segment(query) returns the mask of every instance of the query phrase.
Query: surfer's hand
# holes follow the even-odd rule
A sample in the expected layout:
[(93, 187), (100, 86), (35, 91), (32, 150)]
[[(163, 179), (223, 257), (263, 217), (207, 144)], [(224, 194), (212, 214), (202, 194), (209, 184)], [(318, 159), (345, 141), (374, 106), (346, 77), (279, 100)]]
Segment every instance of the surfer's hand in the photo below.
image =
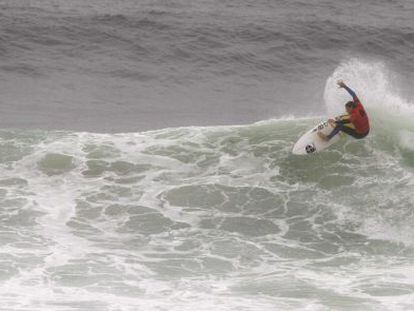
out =
[(342, 81), (344, 80), (339, 80), (338, 79), (337, 84), (340, 88), (344, 88), (346, 86), (344, 82)]
[(335, 126), (335, 120), (334, 119), (330, 119), (329, 118), (328, 123), (333, 126), (334, 124)]

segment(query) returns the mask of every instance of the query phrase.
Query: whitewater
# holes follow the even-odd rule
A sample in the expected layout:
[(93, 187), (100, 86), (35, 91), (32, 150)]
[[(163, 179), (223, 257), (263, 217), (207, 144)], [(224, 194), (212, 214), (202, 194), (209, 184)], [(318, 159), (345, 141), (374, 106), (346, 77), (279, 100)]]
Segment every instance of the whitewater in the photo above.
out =
[[(298, 137), (321, 118), (301, 118), (289, 117), (240, 126), (182, 127), (137, 133), (97, 134), (82, 132), (27, 130), (4, 130), (0, 131), (1, 163), (1, 309), (6, 310), (219, 310), (348, 310), (405, 310), (414, 307), (414, 289), (413, 202), (414, 132), (410, 122), (402, 122), (412, 114), (411, 105), (387, 88), (387, 73), (381, 64), (361, 62), (355, 59), (344, 63), (327, 79), (324, 96), (328, 111), (339, 112), (345, 96), (334, 84), (338, 77), (350, 79), (374, 121), (371, 135), (363, 141), (344, 139), (324, 153), (305, 157), (291, 155), (291, 148)], [(375, 78), (370, 83), (365, 77), (375, 70)]]

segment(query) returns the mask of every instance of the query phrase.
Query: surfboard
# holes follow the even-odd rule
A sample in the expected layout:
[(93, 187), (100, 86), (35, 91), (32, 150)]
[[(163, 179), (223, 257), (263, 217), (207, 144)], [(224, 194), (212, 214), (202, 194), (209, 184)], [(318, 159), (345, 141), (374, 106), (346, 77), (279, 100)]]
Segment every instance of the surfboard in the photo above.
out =
[(293, 148), (292, 153), (298, 155), (305, 155), (310, 154), (317, 153), (325, 149), (334, 144), (339, 140), (341, 135), (337, 134), (328, 141), (321, 139), (317, 134), (318, 130), (327, 135), (334, 129), (328, 122), (327, 120), (320, 123), (310, 130), (301, 136), (295, 144)]

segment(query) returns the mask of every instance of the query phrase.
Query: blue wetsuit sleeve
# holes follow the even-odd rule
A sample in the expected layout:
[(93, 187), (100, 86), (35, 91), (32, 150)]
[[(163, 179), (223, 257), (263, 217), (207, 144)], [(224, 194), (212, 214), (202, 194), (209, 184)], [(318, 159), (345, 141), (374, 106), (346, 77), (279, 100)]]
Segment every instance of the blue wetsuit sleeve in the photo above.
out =
[(354, 101), (359, 101), (359, 100), (355, 92), (347, 86), (344, 86), (344, 87), (347, 91), (352, 97)]

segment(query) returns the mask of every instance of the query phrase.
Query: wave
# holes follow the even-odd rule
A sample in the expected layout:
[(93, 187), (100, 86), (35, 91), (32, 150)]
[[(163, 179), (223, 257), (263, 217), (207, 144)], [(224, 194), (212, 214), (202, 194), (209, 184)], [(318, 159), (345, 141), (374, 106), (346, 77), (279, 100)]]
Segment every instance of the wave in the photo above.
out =
[(4, 179), (22, 178), (29, 182), (36, 180), (47, 185), (52, 180), (71, 184), (71, 192), (86, 192), (82, 185), (90, 184), (90, 193), (105, 193), (113, 199), (97, 199), (101, 203), (114, 200), (113, 205), (119, 199), (111, 191), (135, 192), (134, 187), (142, 194), (147, 192), (149, 202), (142, 202), (143, 206), (151, 206), (168, 192), (176, 192), (175, 199), (179, 201), (188, 199), (182, 189), (191, 185), (193, 190), (203, 192), (204, 199), (213, 200), (217, 193), (204, 193), (205, 187), (229, 187), (234, 190), (242, 187), (250, 189), (260, 188), (273, 193), (285, 192), (290, 195), (296, 194), (300, 197), (307, 194), (310, 201), (308, 208), (316, 204), (354, 209), (354, 215), (369, 214), (372, 220), (372, 214), (406, 209), (407, 215), (411, 215), (411, 208), (406, 204), (412, 203), (411, 190), (413, 152), (411, 148), (412, 136), (405, 130), (401, 141), (391, 140), (374, 129), (367, 140), (359, 141), (345, 139), (319, 155), (308, 157), (292, 156), (291, 149), (297, 138), (321, 118), (287, 118), (264, 121), (255, 124), (242, 126), (196, 127), (172, 128), (140, 133), (106, 134), (30, 131), (2, 131), (0, 135), (0, 147), (3, 151), (0, 160), (3, 167)]
[[(299, 308), (309, 306), (309, 299), (328, 292), (334, 302), (346, 300), (348, 304), (362, 303), (368, 308), (373, 305), (396, 305), (383, 300), (410, 293), (411, 284), (407, 282), (404, 265), (394, 265), (412, 260), (414, 186), (413, 177), (414, 152), (407, 148), (412, 143), (409, 128), (402, 130), (387, 118), (364, 140), (343, 139), (323, 153), (304, 157), (291, 155), (292, 146), (301, 134), (325, 117), (299, 118), (288, 116), (284, 118), (263, 121), (250, 125), (170, 128), (138, 133), (98, 134), (84, 132), (17, 130), (0, 130), (0, 213), (7, 235), (7, 251), (16, 270), (9, 270), (3, 278), (16, 284), (6, 290), (17, 297), (36, 285), (45, 298), (79, 304), (80, 299), (89, 308), (91, 292), (98, 293), (101, 306), (141, 305), (148, 300), (174, 307), (194, 306), (194, 299), (177, 301), (177, 293), (185, 292), (203, 302), (226, 293), (226, 307), (230, 303), (236, 310), (241, 304), (240, 297), (260, 294), (260, 302), (270, 310), (275, 306), (274, 296), (281, 297), (276, 305), (289, 309), (285, 302), (293, 296), (302, 297), (305, 288), (309, 295), (295, 302)], [(371, 93), (360, 89), (356, 76), (347, 76), (348, 71), (360, 63), (354, 61), (340, 66), (328, 81), (325, 94), (328, 110), (334, 113), (341, 110), (343, 99), (332, 100), (343, 91), (335, 89), (333, 83), (338, 75), (350, 82), (366, 105), (372, 119), (376, 118), (376, 102), (370, 100)], [(352, 281), (338, 282), (338, 277), (328, 278), (333, 272), (346, 275), (353, 270)], [(219, 279), (224, 288), (211, 289), (211, 279)], [(15, 307), (17, 302), (8, 298), (5, 304)], [(50, 294), (50, 284), (60, 290)], [(208, 296), (200, 292), (200, 288), (208, 288)], [(32, 259), (18, 261), (25, 254)], [(396, 141), (390, 133), (404, 138)], [(396, 273), (389, 277), (390, 266)], [(361, 68), (374, 68), (366, 63)], [(110, 288), (110, 296), (102, 289)]]
[[(198, 208), (198, 200), (216, 201), (218, 197), (226, 197), (239, 189), (261, 189), (273, 195), (283, 193), (295, 200), (295, 196), (304, 200), (304, 209), (311, 209), (320, 204), (326, 206), (345, 227), (349, 226), (359, 232), (374, 236), (380, 233), (380, 228), (394, 228), (395, 232), (387, 237), (399, 240), (398, 234), (414, 235), (414, 230), (407, 230), (411, 215), (414, 157), (414, 131), (408, 119), (413, 111), (409, 102), (402, 99), (391, 90), (385, 67), (381, 64), (353, 59), (339, 66), (327, 80), (324, 97), (329, 115), (341, 114), (347, 94), (335, 87), (335, 80), (342, 78), (354, 88), (369, 112), (372, 123), (372, 131), (367, 139), (362, 140), (344, 139), (325, 152), (311, 157), (299, 157), (291, 155), (291, 148), (300, 135), (324, 117), (299, 118), (292, 116), (259, 122), (252, 125), (171, 128), (139, 133), (103, 134), (64, 132), (2, 131), (0, 147), (4, 150), (0, 159), (4, 168), (4, 174), (10, 178), (22, 178), (28, 182), (40, 178), (39, 183), (51, 184), (48, 179), (71, 184), (71, 193), (85, 192), (71, 199), (78, 202), (84, 196), (98, 196), (93, 204), (118, 203), (118, 191), (134, 194), (137, 188), (140, 194), (136, 202), (152, 208), (167, 204), (172, 206), (185, 204), (174, 204), (167, 199), (172, 196), (176, 202), (186, 202), (185, 208)], [(189, 200), (190, 193), (197, 193), (202, 197)], [(92, 185), (88, 191), (84, 191), (83, 185)], [(401, 237), (402, 242), (409, 242), (406, 238)], [(98, 193), (104, 193), (103, 198), (99, 198)], [(22, 166), (28, 170), (21, 173)], [(40, 173), (37, 178), (32, 171)], [(242, 203), (237, 209), (243, 210)], [(85, 203), (92, 204), (87, 198)]]

